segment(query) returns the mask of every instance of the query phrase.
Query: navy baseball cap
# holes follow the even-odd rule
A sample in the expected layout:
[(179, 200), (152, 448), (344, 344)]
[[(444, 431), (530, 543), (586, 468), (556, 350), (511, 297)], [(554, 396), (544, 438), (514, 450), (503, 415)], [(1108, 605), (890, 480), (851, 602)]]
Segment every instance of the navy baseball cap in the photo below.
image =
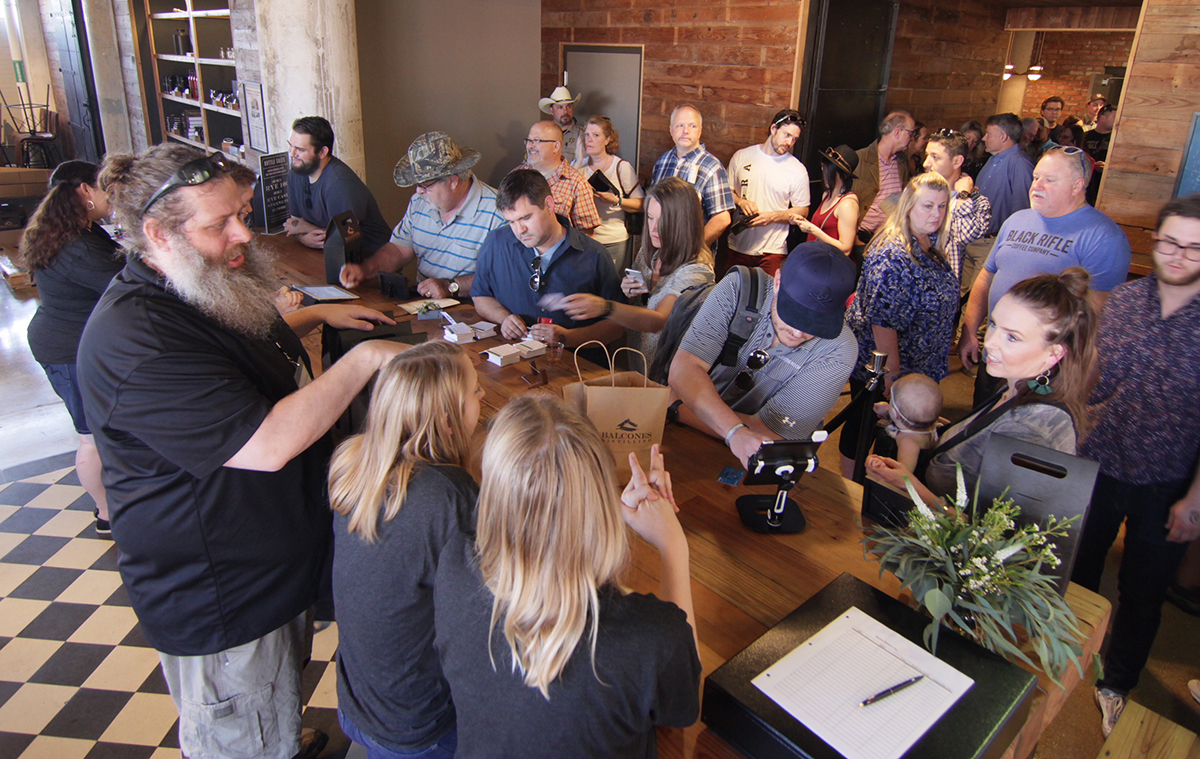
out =
[(776, 310), (782, 321), (794, 329), (824, 339), (836, 339), (843, 327), (846, 302), (855, 289), (856, 272), (855, 265), (843, 252), (822, 241), (812, 241), (796, 246), (787, 257), (780, 271), (780, 281), (776, 299)]

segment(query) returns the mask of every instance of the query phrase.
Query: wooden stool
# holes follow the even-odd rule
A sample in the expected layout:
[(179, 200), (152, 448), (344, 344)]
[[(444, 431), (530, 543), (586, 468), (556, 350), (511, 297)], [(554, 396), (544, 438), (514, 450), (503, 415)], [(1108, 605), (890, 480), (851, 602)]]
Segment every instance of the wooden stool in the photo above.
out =
[(1200, 759), (1200, 736), (1132, 701), (1127, 701), (1125, 708), (1114, 730), (1103, 746), (1097, 759), (1132, 759), (1136, 757), (1147, 757), (1155, 759)]

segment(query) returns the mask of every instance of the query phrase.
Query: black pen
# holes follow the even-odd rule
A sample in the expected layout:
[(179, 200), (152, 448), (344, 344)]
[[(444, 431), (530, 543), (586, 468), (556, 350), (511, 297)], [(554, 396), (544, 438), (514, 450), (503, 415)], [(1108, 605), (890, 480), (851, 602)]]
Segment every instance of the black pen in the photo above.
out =
[(911, 686), (923, 679), (925, 675), (918, 675), (910, 679), (888, 688), (864, 700), (860, 703), (860, 707), (864, 707), (886, 698)]

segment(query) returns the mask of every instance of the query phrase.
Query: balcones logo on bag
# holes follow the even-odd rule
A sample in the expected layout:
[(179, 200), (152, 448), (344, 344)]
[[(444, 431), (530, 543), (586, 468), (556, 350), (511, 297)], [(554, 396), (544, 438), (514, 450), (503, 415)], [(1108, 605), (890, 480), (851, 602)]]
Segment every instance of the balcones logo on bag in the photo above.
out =
[(653, 436), (649, 433), (639, 433), (637, 424), (627, 417), (626, 419), (616, 425), (616, 431), (601, 431), (602, 439), (620, 443), (639, 443), (651, 440)]

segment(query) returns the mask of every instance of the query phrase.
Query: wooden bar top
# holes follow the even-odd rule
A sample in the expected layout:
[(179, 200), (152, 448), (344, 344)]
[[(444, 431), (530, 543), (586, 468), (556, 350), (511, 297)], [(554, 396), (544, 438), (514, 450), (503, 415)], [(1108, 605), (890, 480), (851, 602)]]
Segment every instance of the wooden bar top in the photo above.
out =
[[(734, 503), (739, 495), (776, 492), (774, 486), (732, 487), (716, 481), (725, 466), (741, 466), (724, 444), (692, 428), (667, 424), (662, 446), (689, 546), (701, 661), (706, 675), (743, 649), (845, 571), (892, 596), (900, 595), (900, 582), (891, 574), (880, 575), (878, 563), (865, 559), (861, 543), (861, 487), (823, 467), (802, 477), (791, 493), (808, 520), (805, 531), (790, 535), (760, 535), (741, 525)], [(494, 338), (465, 345), (476, 361), (485, 391), (485, 420), (514, 395), (531, 389), (521, 377), (529, 372), (529, 361), (500, 368), (477, 356), (482, 350), (505, 341)], [(741, 754), (698, 722), (687, 729), (659, 729), (659, 752), (661, 757), (737, 757)], [(285, 237), (261, 238), (278, 253), (277, 267), (288, 284), (324, 284), (323, 255)], [(1066, 598), (1076, 613), (1085, 637), (1083, 661), (1087, 665), (1101, 644), (1112, 607), (1104, 598), (1072, 584)], [(1030, 755), (1038, 737), (1067, 696), (1046, 680), (1025, 731), (1008, 753), (1021, 759)], [(633, 591), (657, 593), (660, 564), (656, 551), (634, 535), (632, 566), (624, 582)], [(399, 312), (394, 302), (383, 297), (375, 281), (355, 289), (363, 306)], [(550, 367), (550, 390), (561, 395), (561, 386), (577, 380), (569, 350), (560, 364)], [(440, 338), (444, 322), (412, 320), (413, 328)], [(472, 307), (462, 305), (450, 310), (457, 320), (477, 321)], [(599, 375), (604, 371), (581, 360), (585, 379)], [(1073, 668), (1063, 682), (1072, 690), (1080, 681)], [(826, 444), (819, 454), (837, 459), (835, 447)]]

